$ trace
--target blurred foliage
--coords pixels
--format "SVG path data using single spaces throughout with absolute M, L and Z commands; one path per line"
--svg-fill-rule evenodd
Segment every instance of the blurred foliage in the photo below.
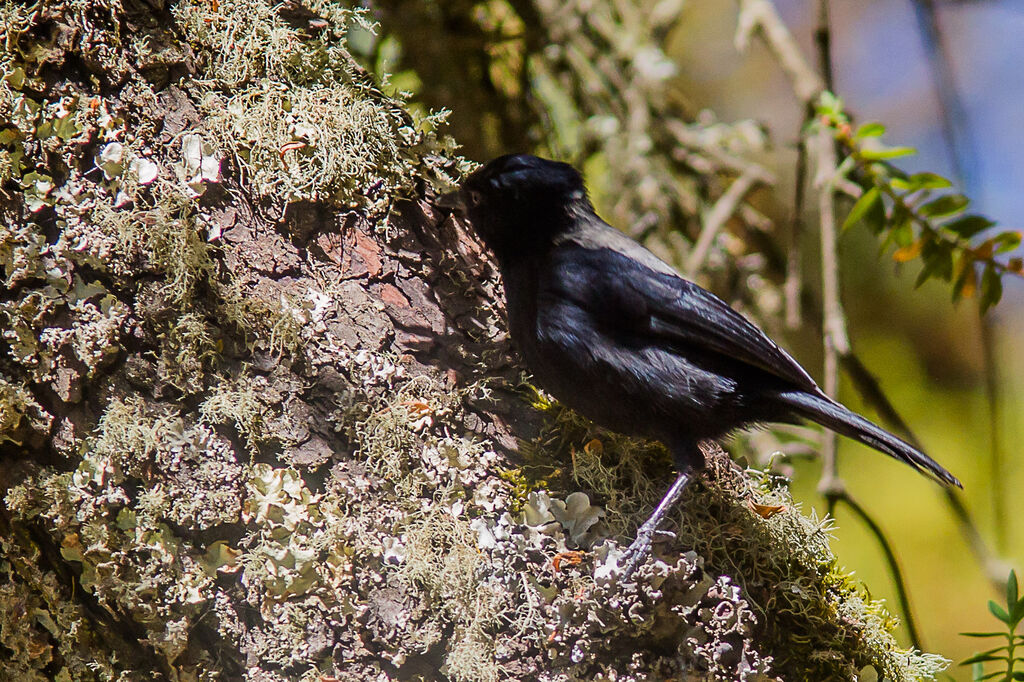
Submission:
M 357 25 L 347 40 L 364 65 L 381 77 L 390 70 L 390 86 L 415 90 L 415 99 L 431 109 L 451 108 L 448 128 L 468 157 L 481 160 L 512 151 L 527 151 L 568 161 L 585 170 L 595 205 L 609 222 L 639 239 L 663 257 L 707 277 L 707 283 L 728 298 L 759 308 L 767 304 L 766 318 L 777 312 L 777 299 L 770 295 L 762 301 L 760 282 L 766 263 L 761 251 L 773 226 L 757 204 L 756 187 L 774 183 L 774 177 L 749 158 L 763 151 L 768 143 L 762 127 L 750 119 L 726 125 L 707 112 L 693 111 L 680 91 L 673 87 L 676 68 L 661 48 L 680 16 L 684 0 L 644 0 L 640 2 L 492 0 L 413 3 L 385 0 L 373 3 L 367 17 L 379 21 L 378 36 Z M 718 207 L 726 225 L 693 261 L 694 246 L 704 221 Z
M 998 679 L 1004 682 L 1015 680 L 1024 680 L 1024 654 L 1018 653 L 1017 649 L 1024 649 L 1024 635 L 1017 634 L 1017 629 L 1024 617 L 1024 597 L 1019 596 L 1016 572 L 1011 570 L 1006 585 L 1005 608 L 990 599 L 988 603 L 989 612 L 1007 627 L 1006 632 L 977 632 L 961 633 L 965 636 L 980 638 L 1006 638 L 1006 643 L 970 657 L 960 665 L 972 665 L 974 681 L 982 680 Z M 984 672 L 983 664 L 998 662 L 1003 669 L 988 673 Z
M 1024 262 L 1019 256 L 1000 260 L 999 255 L 1014 251 L 1021 243 L 1021 232 L 1010 230 L 994 234 L 977 243 L 970 240 L 996 226 L 994 222 L 980 215 L 964 214 L 971 201 L 964 194 L 944 193 L 934 196 L 933 192 L 953 187 L 949 179 L 931 172 L 907 173 L 892 164 L 890 160 L 916 154 L 911 147 L 887 147 L 877 142 L 887 129 L 879 122 L 866 123 L 854 129 L 840 99 L 827 92 L 820 98 L 817 108 L 820 123 L 832 129 L 846 156 L 838 171 L 840 175 L 852 174 L 861 185 L 862 193 L 848 214 L 843 229 L 861 223 L 882 240 L 880 248 L 883 252 L 895 244 L 892 259 L 900 264 L 919 258 L 924 266 L 915 282 L 916 287 L 935 276 L 953 284 L 953 301 L 972 297 L 980 290 L 978 300 L 982 313 L 999 301 L 1003 292 L 1002 277 L 1006 272 L 1019 276 L 1024 272 Z

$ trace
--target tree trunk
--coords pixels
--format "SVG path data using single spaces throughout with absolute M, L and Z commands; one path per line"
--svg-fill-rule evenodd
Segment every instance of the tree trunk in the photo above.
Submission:
M 909 679 L 940 667 L 937 658 L 899 651 L 881 606 L 863 602 L 835 568 L 823 526 L 798 514 L 780 483 L 748 477 L 714 448 L 705 481 L 685 500 L 674 540 L 629 583 L 619 584 L 613 569 L 618 549 L 672 476 L 661 448 L 600 432 L 528 388 L 506 337 L 497 272 L 475 238 L 420 196 L 458 166 L 427 120 L 413 117 L 379 91 L 345 51 L 343 33 L 353 15 L 325 1 L 277 6 L 213 1 L 177 5 L 51 2 L 33 11 L 6 4 L 0 92 L 1 270 L 6 285 L 0 297 L 0 679 L 347 679 L 771 679 L 844 679 L 870 664 L 893 679 Z

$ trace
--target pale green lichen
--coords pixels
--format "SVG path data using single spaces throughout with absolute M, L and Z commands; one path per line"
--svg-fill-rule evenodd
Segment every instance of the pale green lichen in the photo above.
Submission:
M 440 671 L 456 682 L 470 681 L 495 682 L 502 677 L 502 667 L 495 657 L 497 644 L 494 633 L 500 630 L 512 607 L 512 595 L 496 580 L 478 571 L 480 560 L 475 534 L 465 519 L 454 517 L 449 510 L 439 505 L 405 526 L 402 535 L 402 561 L 394 573 L 397 578 L 419 593 L 434 607 L 413 638 L 419 645 L 409 653 L 424 653 L 438 642 L 448 628 L 454 628 L 443 644 L 446 650 L 444 668 Z
M 208 127 L 222 148 L 229 151 L 243 179 L 259 196 L 290 201 L 323 201 L 367 210 L 380 216 L 393 199 L 407 190 L 411 169 L 419 162 L 411 150 L 430 143 L 423 133 L 437 126 L 443 115 L 417 121 L 381 94 L 361 73 L 345 49 L 345 33 L 354 21 L 369 29 L 359 13 L 325 1 L 308 3 L 312 14 L 304 27 L 286 19 L 271 2 L 244 3 L 228 0 L 216 6 L 197 2 L 180 3 L 173 9 L 189 41 L 199 48 L 205 62 L 204 72 L 196 83 Z
M 0 443 L 9 442 L 20 445 L 32 436 L 40 438 L 49 431 L 53 418 L 36 400 L 24 385 L 13 384 L 0 374 Z
M 265 426 L 268 409 L 260 398 L 260 391 L 266 388 L 266 382 L 261 378 L 243 376 L 230 380 L 223 380 L 212 389 L 199 407 L 200 419 L 209 424 L 232 424 L 244 438 L 249 448 L 250 453 L 257 453 L 260 441 L 266 439 Z
M 753 470 L 744 474 L 713 457 L 709 469 L 709 484 L 691 487 L 675 517 L 679 545 L 695 551 L 711 570 L 727 571 L 739 584 L 763 627 L 759 630 L 760 646 L 775 659 L 771 669 L 787 678 L 803 675 L 810 679 L 852 679 L 863 665 L 873 665 L 887 679 L 901 682 L 932 678 L 949 664 L 945 658 L 899 647 L 892 633 L 898 624 L 882 602 L 868 598 L 847 572 L 841 569 L 830 547 L 832 520 L 803 515 L 782 480 Z M 647 472 L 671 470 L 663 448 L 600 431 L 562 408 L 539 402 L 553 412 L 552 427 L 542 439 L 548 446 L 570 451 L 573 479 L 595 492 L 606 510 L 605 522 L 611 536 L 632 534 L 635 521 L 655 505 L 668 481 L 652 479 Z

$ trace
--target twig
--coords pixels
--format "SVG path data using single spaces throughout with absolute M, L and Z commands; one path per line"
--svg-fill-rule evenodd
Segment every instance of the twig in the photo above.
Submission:
M 818 204 L 822 267 L 824 368 L 823 373 L 823 389 L 828 396 L 836 397 L 838 392 L 839 355 L 849 352 L 850 347 L 844 314 L 840 298 L 834 189 L 833 179 L 836 174 L 836 158 L 834 142 L 826 127 L 821 127 L 814 139 L 816 164 L 815 186 L 819 194 Z M 834 492 L 842 491 L 844 486 L 838 475 L 836 458 L 837 444 L 837 435 L 829 430 L 823 438 L 822 449 L 823 468 L 818 490 L 829 499 Z
M 973 148 L 966 111 L 956 85 L 950 53 L 943 38 L 936 7 L 934 0 L 914 0 L 912 3 L 939 102 L 942 134 L 950 157 L 953 174 L 967 190 L 974 194 L 973 179 Z
M 784 71 L 791 81 L 797 97 L 805 104 L 812 104 L 825 88 L 824 82 L 806 60 L 788 28 L 782 20 L 773 3 L 768 0 L 738 0 L 739 8 L 738 23 L 734 41 L 738 50 L 743 53 L 749 45 L 751 36 L 757 31 L 761 34 L 767 47 L 776 57 Z
M 756 180 L 767 185 L 773 185 L 776 181 L 775 176 L 766 168 L 750 160 L 734 155 L 714 146 L 709 146 L 701 137 L 700 132 L 678 120 L 670 119 L 663 122 L 665 128 L 685 150 L 678 150 L 687 155 L 690 149 L 709 158 L 723 168 L 737 173 L 750 175 Z
M 823 77 L 825 89 L 834 92 L 834 71 L 831 56 L 831 28 L 829 0 L 818 0 L 818 17 L 814 35 L 818 53 L 819 68 Z
M 813 108 L 807 107 L 808 112 L 799 132 L 795 182 L 793 215 L 787 250 L 785 279 L 783 288 L 785 305 L 785 324 L 788 329 L 798 329 L 802 323 L 801 293 L 803 286 L 802 257 L 802 241 L 804 230 L 805 189 L 807 178 L 807 141 L 805 137 L 806 126 L 813 118 Z
M 979 319 L 985 374 L 985 384 L 989 421 L 990 447 L 990 460 L 992 483 L 991 495 L 997 548 L 1005 552 L 1007 539 L 1007 517 L 1005 487 L 1004 482 L 1006 476 L 1004 455 L 1001 440 L 1000 416 L 1001 407 L 994 328 L 991 319 L 979 313 Z
M 753 173 L 744 173 L 738 177 L 718 199 L 707 214 L 699 237 L 685 264 L 685 270 L 690 277 L 694 276 L 704 264 L 710 249 L 718 232 L 725 223 L 736 211 L 744 197 L 759 180 Z

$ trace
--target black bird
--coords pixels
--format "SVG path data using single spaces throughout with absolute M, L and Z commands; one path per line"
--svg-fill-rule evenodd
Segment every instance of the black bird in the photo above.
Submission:
M 811 420 L 904 462 L 949 484 L 961 485 L 955 477 L 922 452 L 829 398 L 794 359 L 721 299 L 684 278 L 656 256 L 599 218 L 588 198 L 582 177 L 572 166 L 527 155 L 507 155 L 494 159 L 470 175 L 447 203 L 458 207 L 496 258 L 504 282 L 510 335 L 540 386 L 567 405 L 610 430 L 661 440 L 671 450 L 679 476 L 627 551 L 627 577 L 647 553 L 654 532 L 695 471 L 705 464 L 697 442 L 720 437 L 738 428 L 759 423 Z

